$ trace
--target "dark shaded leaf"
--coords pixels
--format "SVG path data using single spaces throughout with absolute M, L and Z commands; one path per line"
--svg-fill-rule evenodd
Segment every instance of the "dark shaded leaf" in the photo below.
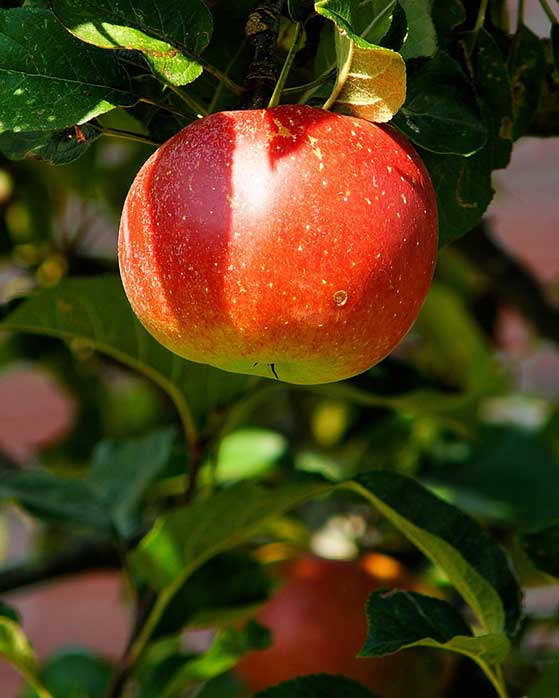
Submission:
M 176 634 L 189 624 L 208 626 L 213 625 L 220 625 L 220 618 L 230 619 L 237 611 L 255 607 L 266 600 L 270 591 L 270 581 L 262 566 L 254 559 L 232 552 L 227 552 L 214 557 L 196 571 L 174 595 L 158 622 L 154 634 L 155 638 Z
M 479 116 L 475 96 L 459 64 L 443 51 L 439 51 L 430 61 L 408 65 L 408 89 L 405 103 L 392 121 L 408 138 L 421 147 L 438 153 L 470 155 L 483 147 L 487 139 L 487 132 Z
M 424 639 L 429 638 L 440 644 L 444 644 L 456 636 L 472 636 L 471 629 L 456 609 L 443 600 L 414 592 L 396 591 L 376 591 L 370 594 L 367 603 L 366 610 L 368 621 L 368 636 L 359 656 L 380 656 L 396 652 L 403 647 L 416 644 Z
M 16 623 L 20 624 L 20 616 L 19 612 L 15 609 L 0 601 L 0 617 L 4 617 L 15 622 Z
M 513 121 L 512 89 L 508 68 L 497 43 L 490 33 L 483 28 L 478 32 L 469 32 L 462 34 L 460 42 L 478 100 L 482 116 L 488 131 L 488 141 L 482 153 L 488 168 L 492 170 L 506 167 L 509 162 L 512 149 Z
M 478 223 L 492 200 L 494 192 L 491 181 L 491 170 L 483 150 L 467 158 L 454 155 L 443 155 L 421 149 L 420 154 L 430 174 L 437 197 L 439 217 L 439 246 L 444 246 L 468 232 Z
M 278 685 L 255 694 L 254 698 L 374 698 L 374 694 L 360 684 L 348 678 L 323 674 L 319 674 L 295 679 Z
M 401 53 L 406 60 L 419 57 L 428 57 L 433 55 L 437 49 L 437 38 L 431 15 L 431 0 L 399 0 L 405 12 L 408 26 L 408 33 L 401 49 Z
M 522 24 L 513 39 L 509 67 L 511 75 L 514 117 L 513 132 L 513 139 L 516 140 L 526 132 L 538 107 L 544 81 L 546 66 L 546 58 L 543 42 L 529 28 Z
M 437 34 L 439 45 L 443 46 L 448 34 L 453 30 L 463 24 L 466 19 L 466 13 L 463 3 L 459 0 L 433 0 L 431 11 L 432 18 Z
M 434 481 L 450 489 L 453 493 L 456 504 L 465 508 L 470 497 L 483 498 L 487 503 L 487 516 L 500 521 L 528 527 L 539 526 L 554 518 L 559 510 L 559 469 L 551 451 L 539 435 L 524 430 L 512 428 L 490 428 L 479 433 L 479 447 L 464 461 L 441 465 L 431 471 L 430 476 Z
M 110 534 L 111 529 L 111 521 L 96 493 L 85 481 L 73 480 L 56 476 L 45 470 L 34 470 L 24 471 L 17 470 L 2 473 L 0 477 L 0 500 L 14 501 L 36 517 L 54 524 L 90 528 L 100 533 Z
M 17 8 L 9 10 L 0 10 L 0 90 L 3 96 L 0 111 L 0 131 L 52 131 L 81 124 L 117 106 L 131 106 L 139 100 L 132 92 L 128 76 L 118 61 L 116 55 L 85 44 L 73 37 L 63 28 L 50 11 L 33 8 Z
M 346 486 L 353 487 L 367 498 L 405 535 L 436 564 L 440 565 L 452 583 L 471 607 L 486 632 L 500 634 L 504 630 L 511 635 L 516 631 L 521 611 L 519 586 L 504 552 L 487 533 L 474 520 L 438 497 L 413 479 L 394 473 L 378 470 L 359 475 Z
M 546 573 L 558 579 L 559 579 L 559 521 L 536 530 L 523 534 L 521 540 L 524 550 L 537 568 Z
M 140 510 L 147 489 L 157 476 L 169 462 L 176 433 L 174 429 L 165 429 L 143 437 L 116 442 L 108 441 L 100 442 L 94 453 L 91 470 L 88 475 L 87 482 L 96 493 L 110 515 L 116 528 L 123 537 L 129 537 L 135 532 L 141 523 Z
M 381 656 L 416 646 L 431 647 L 461 653 L 482 664 L 490 665 L 503 661 L 511 648 L 505 633 L 473 636 L 471 629 L 457 610 L 444 600 L 409 591 L 393 591 L 389 592 L 377 591 L 370 595 L 367 603 L 368 633 L 367 639 L 360 653 L 360 657 L 370 657 Z
M 408 32 L 408 24 L 406 14 L 399 2 L 397 2 L 393 9 L 392 19 L 389 30 L 379 42 L 379 45 L 395 51 L 400 51 L 401 48 Z
M 111 664 L 105 659 L 92 653 L 86 649 L 76 648 L 71 648 L 57 652 L 40 670 L 40 678 L 45 687 L 49 691 L 57 698 L 98 698 L 106 693 L 110 684 L 113 671 Z M 39 698 L 37 692 L 29 686 L 25 692 L 23 698 Z
M 61 165 L 66 164 L 80 157 L 85 153 L 92 143 L 100 137 L 100 130 L 88 124 L 54 132 L 45 131 L 19 132 L 5 132 L 0 135 L 0 151 L 9 158 L 13 160 L 20 160 L 26 158 L 33 158 L 45 161 L 54 165 Z

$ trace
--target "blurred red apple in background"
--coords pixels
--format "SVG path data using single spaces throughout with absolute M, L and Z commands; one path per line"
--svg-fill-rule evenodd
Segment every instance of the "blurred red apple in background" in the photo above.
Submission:
M 381 588 L 418 588 L 417 584 L 397 561 L 389 557 L 374 554 L 358 562 L 336 561 L 307 556 L 289 563 L 280 570 L 283 585 L 256 617 L 257 621 L 271 630 L 273 643 L 267 650 L 250 652 L 237 666 L 236 672 L 252 693 L 300 675 L 323 673 L 344 675 L 357 681 L 386 698 L 408 698 L 411 689 L 414 698 L 437 698 L 443 695 L 450 676 L 452 658 L 448 653 L 411 650 L 380 658 L 356 658 L 367 635 L 365 604 L 370 591 Z

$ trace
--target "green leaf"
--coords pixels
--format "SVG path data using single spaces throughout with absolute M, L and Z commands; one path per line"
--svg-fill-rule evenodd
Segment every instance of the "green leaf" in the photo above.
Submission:
M 439 45 L 443 46 L 445 40 L 451 32 L 465 22 L 466 18 L 466 13 L 463 3 L 459 0 L 433 0 L 432 4 L 431 15 L 437 34 Z
M 488 141 L 482 153 L 489 169 L 492 170 L 506 167 L 509 162 L 512 149 L 513 119 L 512 87 L 508 69 L 501 52 L 495 40 L 489 32 L 482 28 L 479 32 L 468 32 L 463 34 L 460 41 L 478 99 L 480 109 L 488 131 Z
M 553 519 L 559 510 L 559 471 L 556 458 L 539 435 L 517 428 L 492 428 L 485 429 L 478 434 L 477 447 L 461 462 L 444 463 L 435 469 L 430 476 L 436 483 L 441 484 L 452 493 L 453 501 L 464 509 L 472 497 L 481 498 L 487 503 L 485 516 L 493 520 L 532 528 L 541 526 Z
M 299 503 L 328 490 L 330 486 L 316 482 L 288 485 L 277 489 L 267 488 L 253 482 L 244 482 L 229 487 L 207 500 L 199 500 L 188 507 L 174 511 L 159 518 L 155 526 L 128 557 L 137 570 L 157 589 L 168 589 L 171 584 L 173 595 L 191 574 L 202 564 L 218 553 L 238 545 L 259 530 L 264 523 L 291 509 Z
M 443 569 L 449 579 L 473 610 L 484 632 L 499 635 L 505 630 L 509 635 L 515 632 L 520 616 L 520 593 L 518 585 L 503 551 L 475 521 L 454 507 L 440 499 L 416 481 L 398 474 L 379 470 L 357 476 L 353 482 L 343 485 L 359 492 L 368 499 L 405 535 L 429 558 Z
M 241 682 L 233 672 L 227 672 L 203 684 L 197 692 L 196 698 L 244 698 L 246 691 L 244 691 Z
M 559 580 L 559 522 L 555 522 L 539 529 L 525 533 L 521 537 L 523 549 L 538 569 Z
M 85 649 L 77 648 L 70 648 L 57 652 L 41 669 L 40 676 L 45 687 L 57 698 L 98 698 L 106 693 L 110 684 L 113 671 L 111 664 L 105 659 Z M 38 693 L 30 686 L 24 693 L 24 698 L 38 698 Z
M 124 538 L 131 536 L 140 525 L 140 509 L 147 489 L 170 460 L 175 434 L 175 429 L 165 429 L 143 437 L 121 441 L 104 441 L 99 444 L 94 452 L 92 465 L 87 481 L 111 515 L 115 527 Z
M 115 55 L 84 44 L 66 32 L 50 11 L 32 8 L 15 8 L 10 10 L 0 10 L 0 87 L 3 97 L 0 113 L 0 131 L 49 131 L 67 128 L 87 121 L 118 106 L 133 106 L 139 99 L 132 93 L 128 76 L 119 63 Z
M 72 278 L 64 281 L 54 288 L 42 291 L 32 296 L 0 323 L 0 329 L 53 336 L 72 342 L 77 346 L 87 346 L 106 354 L 153 380 L 169 395 L 177 407 L 187 429 L 195 429 L 194 421 L 204 422 L 209 413 L 221 405 L 229 404 L 257 381 L 245 375 L 226 373 L 205 365 L 190 363 L 170 352 L 149 335 L 136 318 L 126 298 L 118 275 L 101 275 L 93 278 Z
M 330 0 L 323 0 L 315 3 L 316 11 L 337 24 L 338 31 L 335 35 L 337 62 L 337 78 L 332 93 L 324 105 L 325 110 L 334 106 L 336 111 L 357 116 L 371 121 L 382 122 L 389 121 L 400 108 L 405 100 L 406 82 L 406 73 L 404 61 L 399 53 L 370 43 L 362 37 L 370 33 L 370 28 L 361 26 L 358 10 L 359 4 L 355 2 L 345 5 Z
M 559 24 L 553 23 L 551 27 L 550 39 L 553 59 L 557 76 L 559 76 Z
M 417 329 L 427 342 L 427 346 L 423 354 L 416 354 L 416 362 L 449 384 L 458 384 L 465 392 L 480 395 L 488 395 L 502 392 L 506 385 L 503 374 L 496 360 L 490 344 L 459 294 L 449 287 L 435 281 L 418 318 Z M 455 340 L 460 336 L 460 342 Z
M 20 616 L 19 612 L 15 609 L 0 601 L 0 617 L 9 619 L 16 623 L 20 624 Z
M 313 482 L 288 485 L 275 489 L 263 487 L 253 482 L 243 482 L 222 491 L 207 500 L 196 501 L 190 506 L 170 513 L 160 517 L 151 531 L 129 555 L 129 561 L 135 570 L 155 588 L 160 591 L 153 609 L 132 651 L 140 653 L 155 630 L 162 616 L 172 600 L 190 576 L 203 564 L 217 554 L 235 547 L 252 536 L 271 520 L 310 498 L 326 492 L 331 488 L 327 484 Z
M 87 124 L 80 126 L 53 132 L 45 131 L 4 132 L 0 134 L 0 151 L 9 158 L 13 160 L 21 160 L 25 158 L 33 158 L 53 164 L 61 165 L 66 164 L 80 157 L 85 153 L 90 146 L 101 134 L 99 130 Z
M 374 698 L 374 694 L 360 684 L 348 678 L 323 674 L 296 678 L 255 694 L 254 698 Z
M 509 68 L 511 76 L 513 103 L 513 139 L 516 140 L 526 132 L 534 115 L 537 110 L 542 90 L 546 67 L 546 58 L 543 42 L 529 28 L 522 24 L 513 38 L 511 54 L 509 60 Z
M 504 633 L 496 634 L 473 636 L 470 628 L 458 611 L 445 601 L 414 592 L 404 591 L 375 591 L 369 597 L 366 609 L 368 624 L 368 636 L 359 656 L 364 657 L 373 657 L 386 655 L 416 646 L 432 647 L 461 653 L 482 664 L 490 665 L 502 662 L 510 650 L 510 642 Z
M 357 22 L 359 3 L 354 0 L 315 0 L 315 11 L 319 14 L 330 20 L 347 33 L 354 34 L 354 28 Z
M 169 602 L 156 627 L 153 636 L 158 638 L 176 634 L 186 627 L 217 627 L 250 614 L 268 598 L 270 590 L 270 581 L 262 566 L 252 558 L 232 552 L 226 552 L 215 556 L 195 571 L 177 591 Z
M 431 0 L 399 0 L 405 12 L 409 29 L 408 34 L 402 46 L 401 52 L 406 61 L 413 58 L 433 56 L 437 49 L 437 37 L 431 16 Z
M 274 431 L 253 427 L 247 427 L 237 430 L 225 436 L 220 443 L 215 470 L 215 477 L 218 483 L 222 483 L 259 476 L 274 466 L 286 452 L 288 445 L 284 436 Z
M 82 41 L 104 48 L 113 49 L 133 49 L 142 52 L 155 75 L 165 83 L 173 85 L 185 85 L 196 79 L 202 73 L 202 64 L 196 59 L 209 43 L 213 29 L 211 13 L 201 0 L 176 0 L 157 4 L 150 0 L 51 0 L 53 10 L 64 26 Z
M 96 493 L 85 481 L 62 478 L 44 470 L 14 470 L 3 472 L 0 476 L 0 500 L 14 501 L 36 517 L 54 524 L 90 528 L 100 533 L 110 534 L 111 530 L 111 521 Z
M 553 660 L 546 664 L 540 674 L 530 686 L 527 695 L 531 698 L 553 698 L 559 684 L 559 658 L 555 657 Z
M 465 61 L 473 84 L 482 118 L 488 135 L 487 142 L 483 148 L 468 158 L 435 154 L 422 149 L 420 153 L 431 175 L 437 197 L 439 209 L 439 242 L 442 246 L 458 238 L 473 228 L 480 220 L 492 199 L 494 192 L 491 182 L 492 170 L 506 167 L 510 159 L 513 132 L 512 91 L 508 69 L 495 40 L 484 28 L 477 32 L 468 32 L 461 35 L 460 43 Z
M 206 681 L 217 676 L 234 667 L 237 662 L 249 651 L 266 649 L 271 643 L 270 631 L 254 622 L 249 622 L 243 629 L 231 628 L 226 628 L 218 632 L 207 652 L 203 655 L 187 662 L 171 679 L 161 693 L 161 698 L 171 698 L 179 694 L 180 690 L 193 682 Z
M 363 2 L 358 3 L 354 11 L 353 27 L 355 32 L 369 43 L 376 45 L 380 45 L 382 39 L 386 36 L 392 25 L 397 8 L 405 15 L 399 3 L 394 0 L 366 0 Z M 401 13 L 399 16 L 401 20 Z
M 392 122 L 411 140 L 418 145 L 428 150 L 439 153 L 470 155 L 483 147 L 487 139 L 487 133 L 478 113 L 475 95 L 459 64 L 443 51 L 439 51 L 430 61 L 408 65 L 408 81 L 409 87 L 405 103 Z
M 37 664 L 34 652 L 31 646 L 19 624 L 13 620 L 4 616 L 0 616 L 0 655 L 12 665 L 26 680 L 34 688 L 38 698 L 54 698 L 39 681 L 37 677 Z
M 396 2 L 392 15 L 392 20 L 388 30 L 378 42 L 379 45 L 399 52 L 405 39 L 408 33 L 408 25 L 405 12 L 399 2 Z
M 438 204 L 439 222 L 439 245 L 443 247 L 471 230 L 481 219 L 493 197 L 494 191 L 491 180 L 491 168 L 483 150 L 469 157 L 437 154 L 420 148 L 419 153 L 430 174 L 434 186 Z

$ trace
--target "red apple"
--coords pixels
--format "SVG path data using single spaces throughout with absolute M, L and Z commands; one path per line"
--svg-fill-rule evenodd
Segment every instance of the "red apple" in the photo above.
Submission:
M 257 620 L 272 631 L 272 644 L 267 650 L 250 652 L 236 667 L 236 672 L 252 695 L 273 685 L 303 675 L 326 673 L 348 676 L 386 698 L 441 698 L 451 675 L 452 658 L 448 653 L 408 650 L 388 657 L 360 659 L 356 657 L 364 643 L 367 632 L 365 605 L 369 593 L 375 589 L 396 586 L 409 589 L 417 586 L 412 578 L 396 560 L 382 555 L 371 555 L 358 562 L 334 561 L 308 556 L 293 561 L 280 571 L 284 584 L 257 616 Z
M 163 345 L 189 360 L 206 363 L 229 371 L 275 377 L 288 382 L 312 384 L 340 380 L 364 371 L 385 357 L 407 333 L 420 309 L 431 282 L 437 251 L 437 206 L 430 178 L 418 155 L 404 137 L 391 128 L 305 106 L 288 105 L 267 109 L 211 114 L 179 132 L 155 152 L 140 170 L 127 197 L 121 222 L 119 248 L 120 267 L 126 293 L 139 320 Z

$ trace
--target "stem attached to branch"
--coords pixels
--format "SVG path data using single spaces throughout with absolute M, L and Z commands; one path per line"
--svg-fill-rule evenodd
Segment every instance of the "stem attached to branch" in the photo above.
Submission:
M 488 0 L 481 0 L 481 1 L 476 21 L 473 31 L 478 33 L 484 25 L 488 6 Z
M 289 73 L 292 67 L 296 55 L 299 49 L 303 33 L 303 23 L 297 22 L 295 29 L 295 35 L 291 46 L 270 100 L 268 107 L 278 106 Z

